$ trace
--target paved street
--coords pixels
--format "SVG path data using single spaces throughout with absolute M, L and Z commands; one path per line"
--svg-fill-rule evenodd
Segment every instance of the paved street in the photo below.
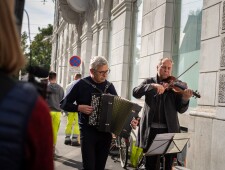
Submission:
M 79 147 L 64 145 L 64 136 L 65 138 L 64 132 L 66 121 L 66 117 L 64 117 L 62 116 L 61 124 L 60 126 L 56 148 L 56 153 L 57 155 L 55 159 L 55 169 L 58 170 L 72 170 L 81 169 L 82 165 L 82 160 L 81 156 L 80 147 Z M 106 169 L 109 170 L 122 170 L 124 169 L 120 166 L 120 162 L 114 162 L 110 156 L 109 155 L 107 162 Z M 129 167 L 126 169 L 132 169 L 134 168 Z

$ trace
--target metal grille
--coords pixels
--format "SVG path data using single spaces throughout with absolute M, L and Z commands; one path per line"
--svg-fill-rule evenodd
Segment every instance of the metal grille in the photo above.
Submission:
M 222 74 L 221 72 L 219 79 L 219 92 L 218 99 L 219 103 L 225 103 L 225 74 Z

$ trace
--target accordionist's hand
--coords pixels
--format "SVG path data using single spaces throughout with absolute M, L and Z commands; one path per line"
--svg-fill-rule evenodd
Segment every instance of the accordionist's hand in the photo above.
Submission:
M 78 111 L 79 111 L 85 114 L 90 115 L 93 111 L 93 107 L 88 105 L 78 105 Z
M 131 124 L 130 124 L 133 129 L 137 129 L 135 128 L 139 125 L 140 117 L 136 118 L 133 118 L 131 122 Z

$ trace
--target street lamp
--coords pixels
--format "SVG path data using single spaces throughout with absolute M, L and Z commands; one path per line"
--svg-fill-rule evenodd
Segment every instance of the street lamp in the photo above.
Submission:
M 32 59 L 31 46 L 31 42 L 30 29 L 30 22 L 28 12 L 24 9 L 25 14 L 26 13 L 28 21 L 28 34 L 30 45 L 30 67 L 32 63 Z

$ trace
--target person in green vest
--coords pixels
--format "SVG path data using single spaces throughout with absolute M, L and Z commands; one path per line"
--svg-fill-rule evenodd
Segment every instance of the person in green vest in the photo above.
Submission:
M 61 118 L 61 111 L 62 111 L 60 107 L 60 101 L 63 99 L 64 95 L 64 91 L 62 87 L 58 84 L 56 82 L 56 76 L 57 76 L 56 72 L 50 70 L 48 80 L 49 78 L 49 84 L 47 90 L 49 93 L 49 95 L 46 100 L 48 104 L 49 108 L 51 111 L 50 113 L 52 118 L 53 134 L 53 142 L 54 150 L 57 140 L 57 136 L 60 124 Z

